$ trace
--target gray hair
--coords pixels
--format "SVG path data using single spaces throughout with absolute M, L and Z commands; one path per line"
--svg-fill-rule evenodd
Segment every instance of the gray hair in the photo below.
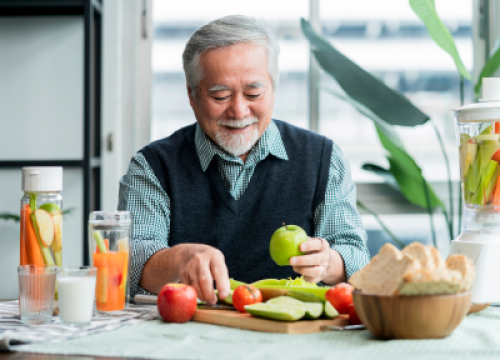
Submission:
M 236 15 L 231 15 L 213 21 L 199 28 L 191 37 L 187 43 L 183 55 L 183 65 L 187 84 L 191 89 L 192 96 L 195 97 L 196 93 L 196 89 L 204 76 L 203 69 L 200 63 L 200 58 L 203 53 L 209 50 L 214 49 L 221 48 L 240 43 L 250 43 L 256 45 L 261 45 L 266 47 L 268 59 L 268 71 L 272 81 L 273 88 L 275 91 L 279 83 L 279 73 L 278 58 L 280 50 L 278 41 L 266 23 L 262 21 L 258 21 L 251 17 Z

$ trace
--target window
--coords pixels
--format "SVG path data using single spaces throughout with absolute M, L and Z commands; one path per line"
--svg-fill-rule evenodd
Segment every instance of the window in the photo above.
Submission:
M 459 181 L 459 167 L 452 109 L 460 106 L 459 76 L 451 57 L 434 43 L 420 19 L 413 12 L 408 1 L 394 0 L 321 0 L 320 4 L 321 32 L 342 53 L 392 87 L 402 92 L 418 107 L 433 119 L 441 133 L 451 165 L 453 181 Z M 167 136 L 179 128 L 195 121 L 187 96 L 181 57 L 185 44 L 193 32 L 203 24 L 220 17 L 232 14 L 243 14 L 266 20 L 276 32 L 281 45 L 280 66 L 280 84 L 277 90 L 274 117 L 304 128 L 309 128 L 309 95 L 308 90 L 309 44 L 300 30 L 300 18 L 309 19 L 309 2 L 302 0 L 255 0 L 249 5 L 243 2 L 226 0 L 215 0 L 209 3 L 201 0 L 185 1 L 172 6 L 168 2 L 155 0 L 153 4 L 155 39 L 153 44 L 152 141 Z M 337 142 L 350 162 L 354 181 L 358 184 L 358 195 L 362 185 L 382 182 L 381 178 L 360 168 L 365 162 L 388 166 L 385 154 L 371 121 L 361 115 L 350 105 L 322 91 L 320 95 L 320 132 Z M 445 164 L 432 124 L 428 123 L 422 126 L 396 129 L 408 151 L 418 163 L 429 181 L 444 183 L 447 179 Z M 472 0 L 436 0 L 436 9 L 453 36 L 466 69 L 472 70 Z M 426 242 L 430 237 L 429 218 L 425 215 L 393 215 L 384 215 L 384 222 L 396 235 Z M 443 252 L 447 251 L 448 236 L 444 220 L 437 215 L 434 220 L 438 236 L 443 239 Z M 362 216 L 366 229 L 381 232 L 380 227 L 371 216 Z M 373 251 L 389 238 L 372 233 L 370 237 Z M 321 83 L 335 87 L 336 83 L 327 73 L 321 73 Z M 472 102 L 471 84 L 466 82 L 464 103 Z M 434 187 L 443 197 L 447 195 L 446 186 Z
M 200 0 L 178 2 L 174 7 L 167 1 L 153 1 L 153 15 L 155 34 L 153 45 L 153 80 L 151 138 L 154 140 L 168 136 L 179 128 L 193 123 L 195 119 L 188 100 L 182 64 L 182 54 L 185 44 L 194 31 L 207 22 L 226 15 L 242 14 L 265 20 L 273 28 L 279 39 L 281 51 L 280 60 L 280 84 L 277 91 L 273 118 L 284 120 L 298 126 L 308 128 L 308 89 L 307 74 L 309 63 L 309 46 L 300 29 L 300 17 L 308 18 L 309 6 L 308 1 L 298 0 L 257 0 L 252 2 L 250 6 L 245 2 L 222 0 L 208 2 Z

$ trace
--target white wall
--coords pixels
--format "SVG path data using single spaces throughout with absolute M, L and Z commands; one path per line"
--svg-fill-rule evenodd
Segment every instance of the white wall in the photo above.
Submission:
M 82 17 L 23 17 L 0 18 L 0 160 L 68 160 L 81 160 L 83 156 L 83 82 L 84 75 L 83 54 L 84 29 Z M 150 141 L 151 46 L 151 10 L 149 1 L 144 15 L 144 2 L 132 0 L 108 0 L 103 2 L 103 40 L 102 143 L 102 210 L 116 210 L 118 195 L 118 181 L 127 169 L 131 156 Z M 82 265 L 83 259 L 82 169 L 64 169 L 64 208 L 75 207 L 76 211 L 64 219 L 63 264 L 69 266 Z M 18 285 L 16 271 L 19 260 L 19 224 L 0 220 L 0 299 L 16 298 Z M 0 212 L 19 213 L 19 202 L 22 196 L 20 169 L 0 169 Z M 113 134 L 114 144 L 112 150 L 107 150 L 107 136 Z
M 79 17 L 15 17 L 0 19 L 0 160 L 33 160 L 62 159 L 81 160 L 83 155 L 83 19 Z M 75 207 L 76 211 L 64 219 L 63 252 L 63 265 L 81 265 L 83 261 L 82 194 L 82 171 L 78 169 L 64 169 L 63 194 L 65 207 Z M 19 223 L 0 220 L 0 272 L 2 276 L 0 283 L 0 299 L 18 298 L 17 267 L 19 263 Z M 21 169 L 0 169 L 0 212 L 19 213 L 21 196 Z
M 103 5 L 104 22 L 103 27 L 103 82 L 102 115 L 102 140 L 103 146 L 101 179 L 103 188 L 101 202 L 103 210 L 116 210 L 118 200 L 119 180 L 126 172 L 131 158 L 137 151 L 150 142 L 151 52 L 152 29 L 150 20 L 151 14 L 150 2 L 146 0 L 146 14 L 143 18 L 144 2 L 132 0 L 106 0 Z M 112 150 L 107 149 L 107 139 L 111 134 L 113 139 L 113 145 Z M 144 25 L 147 36 L 143 36 Z
M 0 18 L 0 160 L 13 160 L 28 159 L 32 160 L 55 159 L 81 159 L 83 155 L 83 19 L 78 17 L 52 17 Z

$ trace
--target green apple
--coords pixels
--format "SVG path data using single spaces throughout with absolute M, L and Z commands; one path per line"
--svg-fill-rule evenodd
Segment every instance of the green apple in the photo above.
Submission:
M 275 231 L 271 238 L 270 245 L 270 252 L 271 258 L 275 261 L 277 265 L 284 266 L 290 265 L 289 261 L 291 257 L 303 255 L 305 254 L 300 249 L 300 244 L 308 240 L 308 237 L 306 233 L 301 227 L 294 225 L 284 225 Z

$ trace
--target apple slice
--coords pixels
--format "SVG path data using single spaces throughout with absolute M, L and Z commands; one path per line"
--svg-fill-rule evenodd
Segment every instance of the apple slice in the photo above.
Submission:
M 47 247 L 51 245 L 54 239 L 55 232 L 54 227 L 54 223 L 50 214 L 46 211 L 41 209 L 37 209 L 34 213 L 35 218 L 39 233 L 40 239 L 43 245 Z
M 56 252 L 61 251 L 62 247 L 62 227 L 63 219 L 62 215 L 57 214 L 59 215 L 52 215 L 52 219 L 54 224 L 54 240 L 51 246 L 52 250 Z

